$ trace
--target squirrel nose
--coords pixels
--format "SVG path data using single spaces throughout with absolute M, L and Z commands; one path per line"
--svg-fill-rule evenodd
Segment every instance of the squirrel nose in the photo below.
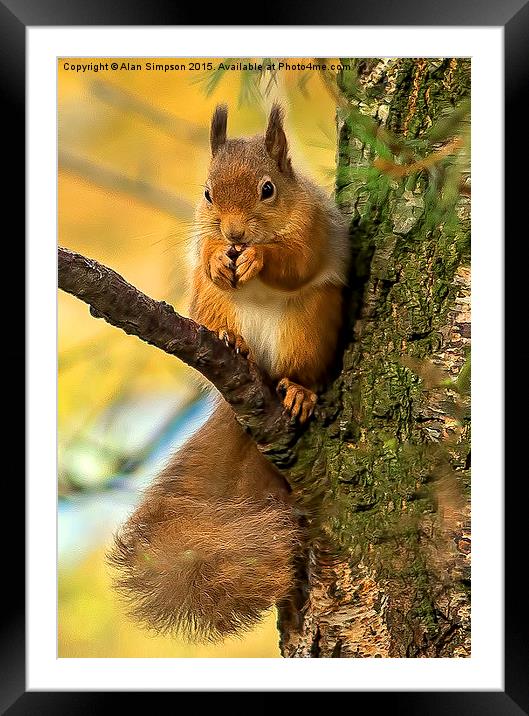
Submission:
M 226 239 L 232 244 L 242 243 L 245 235 L 244 229 L 240 230 L 231 230 L 226 232 L 225 235 Z
M 221 232 L 227 241 L 232 244 L 243 243 L 246 230 L 245 222 L 243 217 L 231 215 L 232 216 L 226 216 L 221 222 Z

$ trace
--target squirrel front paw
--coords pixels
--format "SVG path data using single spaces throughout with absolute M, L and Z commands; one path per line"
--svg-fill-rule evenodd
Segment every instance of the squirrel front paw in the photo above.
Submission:
M 249 246 L 240 253 L 235 262 L 235 280 L 238 285 L 242 285 L 244 284 L 259 274 L 263 267 L 263 254 L 262 249 L 256 246 Z
M 312 414 L 317 401 L 317 395 L 312 391 L 302 386 L 291 381 L 287 378 L 283 378 L 277 385 L 277 391 L 283 398 L 283 405 L 293 418 L 298 418 L 300 423 L 304 423 Z
M 242 336 L 238 335 L 227 329 L 222 329 L 218 331 L 218 336 L 226 345 L 231 347 L 235 349 L 236 353 L 240 353 L 244 356 L 249 357 L 250 351 L 249 347 Z
M 207 265 L 207 272 L 208 276 L 215 285 L 224 290 L 235 289 L 235 277 L 234 264 L 231 258 L 226 254 L 225 250 L 218 250 L 212 254 Z

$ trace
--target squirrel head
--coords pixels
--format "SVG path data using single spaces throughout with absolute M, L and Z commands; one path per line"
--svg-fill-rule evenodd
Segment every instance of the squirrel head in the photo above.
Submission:
M 288 154 L 288 143 L 283 127 L 283 110 L 278 104 L 274 104 L 270 113 L 265 134 L 247 138 L 227 138 L 227 105 L 218 105 L 213 114 L 210 131 L 211 161 L 203 198 L 198 207 L 197 216 L 201 233 L 224 240 L 229 244 L 250 244 L 278 242 L 282 228 L 294 208 L 299 206 L 301 188 L 295 177 Z

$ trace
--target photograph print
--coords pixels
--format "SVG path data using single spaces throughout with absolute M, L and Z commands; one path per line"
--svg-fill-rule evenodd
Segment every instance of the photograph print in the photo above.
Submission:
M 58 561 L 58 657 L 468 658 L 471 654 L 470 581 L 470 130 L 471 60 L 466 58 L 153 58 L 61 57 L 58 61 Z

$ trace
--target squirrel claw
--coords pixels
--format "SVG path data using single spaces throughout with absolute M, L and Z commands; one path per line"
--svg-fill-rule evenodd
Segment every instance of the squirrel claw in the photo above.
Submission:
M 248 357 L 250 350 L 248 346 L 243 337 L 232 332 L 226 329 L 222 329 L 218 331 L 218 336 L 226 345 L 226 346 L 234 348 L 237 353 L 242 355 Z
M 278 393 L 283 396 L 283 403 L 284 407 L 294 419 L 298 419 L 300 423 L 306 422 L 313 413 L 317 400 L 317 395 L 312 391 L 302 386 L 291 381 L 287 378 L 283 378 L 278 384 L 277 389 Z

